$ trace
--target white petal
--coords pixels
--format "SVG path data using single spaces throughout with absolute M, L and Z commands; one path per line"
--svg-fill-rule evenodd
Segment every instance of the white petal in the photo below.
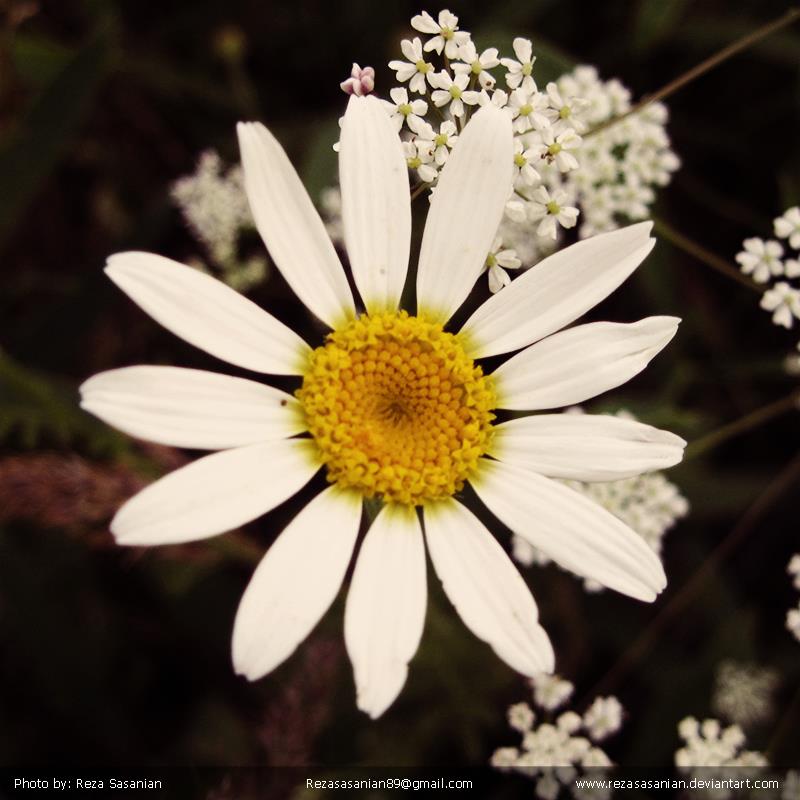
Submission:
M 150 545 L 179 543 L 207 538 L 250 522 L 295 494 L 319 469 L 320 461 L 309 439 L 286 439 L 218 452 L 199 459 L 159 479 L 126 502 L 112 521 L 111 530 L 120 545 Z
M 394 309 L 398 307 L 406 277 L 409 257 L 411 229 L 410 193 L 407 166 L 399 136 L 376 97 L 350 98 L 342 126 L 339 166 L 345 244 L 356 284 L 369 313 Z
M 513 668 L 529 677 L 542 672 L 552 672 L 554 667 L 553 649 L 545 632 L 538 623 L 538 611 L 534 600 L 525 582 L 501 546 L 478 519 L 460 503 L 450 500 L 426 506 L 424 512 L 425 534 L 433 565 L 446 593 L 466 625 L 476 636 L 489 644 L 497 654 Z
M 353 493 L 343 492 L 334 486 L 325 490 L 307 505 L 279 536 L 259 564 L 241 600 L 234 625 L 232 648 L 233 662 L 237 673 L 253 681 L 270 672 L 292 654 L 300 642 L 305 639 L 333 602 L 344 578 L 357 537 L 361 515 L 361 498 Z
M 504 363 L 493 373 L 498 399 L 498 407 L 507 409 L 534 410 L 561 407 L 582 402 L 626 382 L 645 368 L 650 361 L 675 335 L 680 319 L 672 317 L 661 316 L 646 318 L 635 323 L 625 324 L 605 322 L 590 323 L 559 332 L 525 349 Z
M 161 256 L 142 252 L 124 252 L 109 257 L 105 271 L 114 283 L 155 320 L 176 335 L 193 345 L 231 364 L 259 372 L 278 374 L 302 374 L 305 361 L 310 351 L 308 345 L 287 326 L 223 283 L 204 273 Z
M 160 366 L 135 366 L 103 372 L 92 377 L 81 386 L 81 407 L 131 436 L 171 446 L 212 450 L 229 448 L 290 437 L 306 429 L 299 404 L 295 398 L 275 388 L 249 380 L 199 370 Z
M 555 481 L 519 467 L 483 459 L 479 476 L 471 482 L 482 501 L 507 527 L 565 568 L 617 591 L 641 600 L 652 601 L 667 584 L 660 560 L 640 536 L 603 508 L 576 491 Z
M 331 327 L 336 327 L 355 314 L 354 302 L 345 273 L 321 219 L 284 150 L 272 134 L 261 123 L 239 123 L 237 127 L 247 195 L 256 226 L 276 265 L 294 292 L 315 315 Z
M 345 610 L 345 642 L 354 670 L 358 707 L 374 719 L 381 715 L 397 697 L 406 680 L 409 662 L 418 648 L 423 629 L 426 604 L 426 581 L 424 548 L 421 529 L 415 511 L 402 506 L 384 506 L 366 536 L 357 559 Z
M 513 173 L 513 143 L 511 122 L 506 114 L 491 104 L 480 109 L 471 119 L 460 136 L 441 173 L 430 207 L 422 240 L 417 281 L 417 302 L 420 312 L 439 322 L 446 322 L 467 296 L 484 267 L 486 255 L 490 250 L 511 189 Z
M 475 358 L 495 355 L 524 347 L 564 327 L 592 308 L 618 287 L 646 257 L 654 245 L 655 240 L 648 238 L 652 223 L 644 222 L 578 242 L 548 257 L 521 275 L 501 293 L 488 299 L 473 314 L 460 331 L 467 337 L 470 355 Z
M 520 418 L 495 426 L 489 454 L 498 460 L 517 465 L 550 477 L 583 481 L 613 481 L 672 466 L 680 462 L 686 442 L 673 434 L 636 421 L 608 415 L 570 414 L 548 414 Z

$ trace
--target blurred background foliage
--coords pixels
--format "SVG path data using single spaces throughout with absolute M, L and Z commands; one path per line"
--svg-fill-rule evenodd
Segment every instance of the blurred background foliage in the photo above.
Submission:
M 354 60 L 377 67 L 377 90 L 387 92 L 393 77 L 386 64 L 397 52 L 417 3 L 226 0 L 225 4 L 173 0 L 4 0 L 0 5 L 0 618 L 0 761 L 4 764 L 485 764 L 495 747 L 516 742 L 505 721 L 505 707 L 528 696 L 524 683 L 463 628 L 431 573 L 427 627 L 406 688 L 395 706 L 376 723 L 358 712 L 341 634 L 343 598 L 339 599 L 309 641 L 271 677 L 251 685 L 234 676 L 228 653 L 233 614 L 254 564 L 297 507 L 292 501 L 242 531 L 203 543 L 144 552 L 114 547 L 106 524 L 119 503 L 146 482 L 185 461 L 188 454 L 138 443 L 117 434 L 77 409 L 77 385 L 98 370 L 140 362 L 217 368 L 213 360 L 159 328 L 102 276 L 104 257 L 122 249 L 151 250 L 181 260 L 198 249 L 168 198 L 169 183 L 192 170 L 200 150 L 212 147 L 236 163 L 235 121 L 259 118 L 277 132 L 314 196 L 335 180 L 336 121 L 346 101 L 338 86 Z M 724 658 L 751 660 L 781 671 L 780 716 L 749 741 L 784 766 L 800 764 L 799 647 L 784 628 L 785 610 L 796 601 L 784 569 L 798 542 L 798 412 L 792 411 L 690 458 L 669 474 L 691 502 L 691 514 L 666 537 L 665 560 L 671 586 L 652 608 L 610 593 L 586 596 L 578 581 L 551 567 L 525 571 L 555 644 L 560 672 L 577 684 L 577 697 L 591 699 L 593 687 L 618 694 L 629 713 L 623 733 L 607 748 L 617 763 L 668 765 L 678 744 L 675 725 L 685 714 L 707 715 L 715 667 Z M 672 144 L 684 163 L 654 209 L 657 219 L 730 262 L 746 236 L 771 236 L 771 219 L 800 198 L 798 135 L 800 25 L 782 30 L 670 97 Z M 692 441 L 796 389 L 782 364 L 796 340 L 758 309 L 758 296 L 662 239 L 647 263 L 594 316 L 628 321 L 651 313 L 683 316 L 679 337 L 646 373 L 592 409 L 625 408 Z M 503 0 L 449 4 L 480 45 L 509 47 L 515 34 L 532 37 L 540 86 L 576 63 L 595 64 L 604 78 L 619 77 L 637 97 L 657 89 L 711 53 L 787 10 L 779 0 L 607 0 Z M 251 297 L 314 340 L 320 335 L 274 270 Z

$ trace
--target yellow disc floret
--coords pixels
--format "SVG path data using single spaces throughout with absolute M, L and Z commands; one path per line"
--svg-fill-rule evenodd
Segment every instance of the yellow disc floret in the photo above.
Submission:
M 477 462 L 489 446 L 496 399 L 492 382 L 464 351 L 458 336 L 444 331 L 441 325 L 401 312 L 362 316 L 328 335 L 325 344 L 313 351 L 297 396 L 303 406 L 308 427 L 317 445 L 331 482 L 389 502 L 416 505 L 454 495 L 477 468 Z

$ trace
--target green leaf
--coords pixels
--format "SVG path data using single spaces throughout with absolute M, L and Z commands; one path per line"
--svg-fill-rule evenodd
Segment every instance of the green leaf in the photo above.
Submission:
M 85 445 L 91 452 L 99 454 L 122 453 L 128 448 L 127 439 L 91 417 L 78 407 L 76 391 L 65 383 L 20 365 L 0 350 L 0 442 L 12 441 L 27 450 L 44 444 L 64 446 L 79 443 Z
M 10 136 L 0 144 L 0 184 L 3 188 L 0 198 L 0 248 L 5 241 L 17 220 L 42 183 L 58 162 L 77 131 L 90 99 L 107 72 L 110 49 L 107 34 L 100 33 L 75 53 L 42 89 Z

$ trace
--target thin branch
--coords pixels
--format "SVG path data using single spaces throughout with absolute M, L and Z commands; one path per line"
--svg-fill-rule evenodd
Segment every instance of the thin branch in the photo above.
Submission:
M 720 564 L 735 551 L 755 528 L 762 518 L 783 495 L 794 486 L 800 477 L 800 454 L 791 461 L 754 501 L 723 541 L 719 543 L 709 556 L 677 592 L 588 694 L 590 698 L 600 694 L 607 694 L 614 690 L 647 655 L 670 624 L 683 614 L 695 598 L 718 574 Z
M 763 289 L 747 277 L 735 266 L 684 235 L 662 220 L 654 219 L 654 231 L 675 246 L 708 266 L 751 290 L 763 294 Z
M 800 392 L 796 391 L 781 399 L 761 407 L 732 422 L 689 443 L 686 449 L 685 458 L 693 458 L 705 453 L 730 439 L 754 429 L 772 419 L 793 409 L 797 410 L 800 402 Z
M 773 33 L 789 25 L 800 17 L 800 8 L 793 8 L 775 20 L 742 37 L 678 77 L 654 93 L 644 97 L 626 112 L 601 124 L 584 135 L 587 138 L 614 125 L 641 110 L 648 105 L 670 96 L 681 88 L 738 53 L 756 44 Z

